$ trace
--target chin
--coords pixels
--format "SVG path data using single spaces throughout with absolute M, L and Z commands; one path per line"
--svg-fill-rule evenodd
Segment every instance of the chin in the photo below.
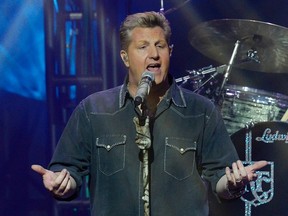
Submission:
M 162 85 L 167 84 L 165 83 L 169 81 L 168 80 L 162 77 L 160 78 L 162 79 L 159 79 L 155 78 L 155 82 L 154 80 L 155 85 L 159 86 Z

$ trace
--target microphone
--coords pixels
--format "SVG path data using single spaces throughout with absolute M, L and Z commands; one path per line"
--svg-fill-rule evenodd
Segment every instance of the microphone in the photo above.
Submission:
M 144 102 L 145 97 L 149 94 L 152 83 L 155 79 L 155 74 L 149 71 L 144 71 L 144 73 L 142 75 L 141 81 L 139 83 L 136 95 L 134 101 L 135 106 L 137 106 Z

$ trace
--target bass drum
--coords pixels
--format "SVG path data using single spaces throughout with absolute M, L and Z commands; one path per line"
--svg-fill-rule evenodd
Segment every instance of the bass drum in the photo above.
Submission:
M 221 107 L 221 111 L 227 130 L 230 135 L 243 128 L 247 125 L 252 122 L 256 123 L 259 122 L 276 121 L 280 121 L 285 112 L 288 108 L 288 96 L 277 93 L 245 87 L 233 85 L 226 85 L 223 98 L 223 102 Z
M 231 138 L 235 146 L 241 160 L 245 165 L 249 165 L 256 161 L 264 160 L 268 161 L 268 165 L 255 173 L 258 173 L 258 179 L 246 186 L 246 193 L 241 197 L 235 200 L 227 201 L 223 201 L 221 205 L 213 195 L 209 194 L 210 208 L 210 216 L 228 216 L 232 215 L 239 216 L 261 216 L 265 215 L 274 216 L 280 216 L 287 215 L 287 205 L 288 189 L 287 185 L 288 173 L 288 165 L 287 161 L 288 151 L 288 123 L 286 122 L 274 121 L 276 122 L 264 122 L 256 123 L 253 127 L 246 129 L 242 129 L 233 134 Z

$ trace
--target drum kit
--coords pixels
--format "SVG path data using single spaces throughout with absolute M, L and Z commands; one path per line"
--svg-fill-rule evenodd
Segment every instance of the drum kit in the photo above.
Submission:
M 227 84 L 230 74 L 233 73 L 233 68 L 245 69 L 246 70 L 267 73 L 288 73 L 288 28 L 273 24 L 254 20 L 236 19 L 220 19 L 202 23 L 194 28 L 189 33 L 189 41 L 192 46 L 202 54 L 222 64 L 217 67 L 208 66 L 198 70 L 187 70 L 188 75 L 181 78 L 175 79 L 184 87 L 188 85 L 195 92 L 211 99 L 221 110 L 225 124 L 230 135 L 236 132 L 242 128 L 248 127 L 258 122 L 277 121 L 282 119 L 288 108 L 288 96 L 278 93 L 247 87 Z
M 202 54 L 223 64 L 217 67 L 208 66 L 198 70 L 189 70 L 187 76 L 175 80 L 184 87 L 189 86 L 194 92 L 209 98 L 219 107 L 228 131 L 243 163 L 247 165 L 259 160 L 268 160 L 268 166 L 262 170 L 257 172 L 259 178 L 249 184 L 245 189 L 247 193 L 233 203 L 229 203 L 228 208 L 233 210 L 233 214 L 249 216 L 254 215 L 283 215 L 287 210 L 287 206 L 283 205 L 283 200 L 287 199 L 288 190 L 284 178 L 287 182 L 288 175 L 286 171 L 288 167 L 285 161 L 288 155 L 288 96 L 278 93 L 242 86 L 227 84 L 228 79 L 234 68 L 263 73 L 288 73 L 288 29 L 274 24 L 251 20 L 223 19 L 221 20 L 214 20 L 202 23 L 190 31 L 189 40 L 192 46 Z M 210 206 L 212 210 L 211 215 L 230 215 L 230 211 L 225 211 L 225 205 L 219 206 L 215 200 Z

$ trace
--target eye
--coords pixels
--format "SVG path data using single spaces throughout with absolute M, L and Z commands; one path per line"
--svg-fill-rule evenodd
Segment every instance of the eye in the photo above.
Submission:
M 162 49 L 166 47 L 166 45 L 161 43 L 160 43 L 156 45 L 157 47 Z
M 140 45 L 139 44 L 138 49 L 144 49 L 148 46 L 144 44 L 145 45 Z

